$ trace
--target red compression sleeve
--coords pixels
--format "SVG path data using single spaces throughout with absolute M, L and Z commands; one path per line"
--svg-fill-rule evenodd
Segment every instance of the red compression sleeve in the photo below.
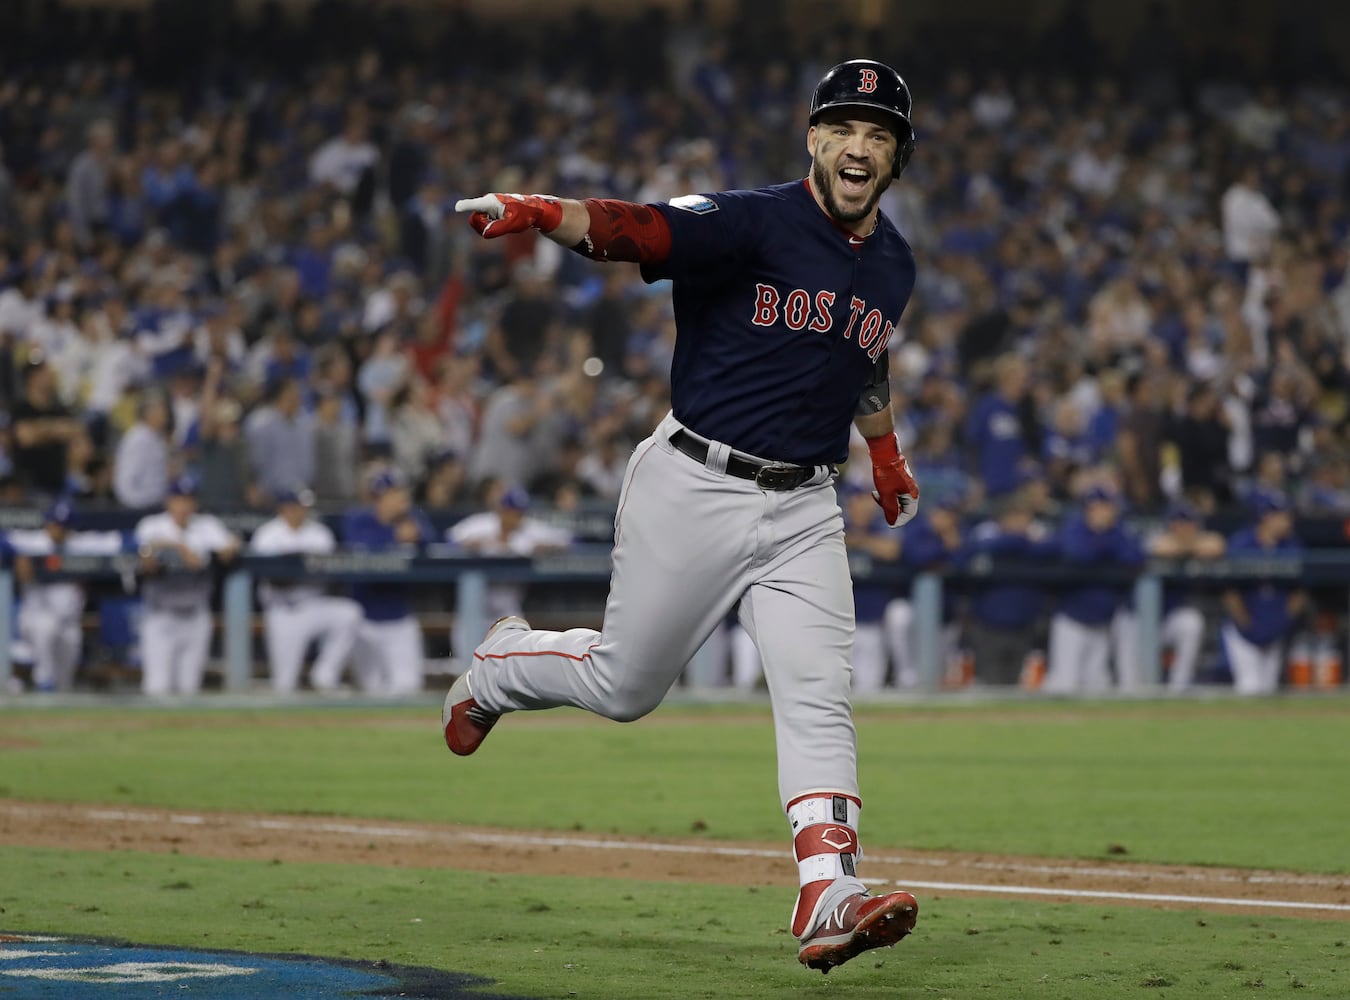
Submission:
M 671 233 L 669 225 L 662 214 L 649 206 L 610 199 L 588 199 L 583 202 L 589 213 L 590 227 L 585 237 L 571 249 L 597 261 L 622 261 L 642 263 L 658 263 L 667 259 L 671 246 Z

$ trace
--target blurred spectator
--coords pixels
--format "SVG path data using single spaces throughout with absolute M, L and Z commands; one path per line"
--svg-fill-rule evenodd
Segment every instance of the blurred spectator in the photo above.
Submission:
M 1256 581 L 1227 589 L 1222 596 L 1227 618 L 1221 629 L 1223 647 L 1232 673 L 1235 693 L 1247 695 L 1272 694 L 1278 689 L 1284 661 L 1284 644 L 1307 603 L 1307 593 L 1291 581 L 1280 585 L 1267 581 Z M 1295 555 L 1302 549 L 1295 535 L 1287 496 L 1263 490 L 1253 498 L 1254 523 L 1234 534 L 1228 541 L 1228 555 L 1235 560 L 1276 555 Z
M 321 145 L 310 160 L 309 175 L 314 183 L 327 186 L 350 198 L 356 214 L 363 215 L 370 210 L 374 195 L 375 169 L 380 159 L 379 149 L 370 141 L 367 109 L 359 104 L 350 108 L 341 133 Z
M 534 443 L 542 422 L 552 411 L 552 401 L 537 379 L 522 371 L 509 383 L 495 390 L 488 398 L 482 419 L 478 442 L 470 464 L 470 476 L 476 483 L 494 479 L 510 485 L 522 485 L 541 472 Z
M 497 322 L 489 332 L 485 345 L 485 352 L 499 378 L 509 379 L 519 373 L 533 374 L 545 352 L 557 345 L 559 337 L 555 296 L 546 278 L 534 264 L 522 263 L 516 267 L 514 274 L 514 294 L 503 309 Z
M 449 444 L 445 426 L 432 406 L 429 387 L 423 379 L 416 376 L 404 384 L 390 400 L 391 417 L 390 434 L 394 463 L 409 484 L 420 482 L 425 475 L 430 457 L 444 450 Z
M 255 481 L 264 494 L 272 498 L 284 491 L 311 487 L 314 478 L 316 444 L 313 418 L 303 411 L 301 383 L 294 378 L 283 376 L 270 386 L 264 405 L 248 416 L 244 429 L 250 461 Z
M 344 505 L 356 499 L 356 471 L 360 455 L 360 445 L 355 422 L 343 417 L 343 397 L 334 389 L 325 389 L 319 394 L 314 413 L 314 444 L 315 466 L 313 489 L 318 502 L 327 505 Z
M 981 399 L 969 416 L 966 431 L 967 444 L 974 450 L 975 469 L 987 495 L 992 498 L 1004 495 L 1016 488 L 1019 468 L 1028 452 L 1028 444 L 1023 427 L 1020 409 L 1027 390 L 1027 364 L 1018 356 L 1009 354 L 999 357 L 994 368 L 994 388 Z
M 208 363 L 203 388 L 197 445 L 199 493 L 203 503 L 215 510 L 234 511 L 258 505 L 261 499 L 254 480 L 248 449 L 242 430 L 242 408 L 239 402 L 224 391 L 222 384 L 224 364 L 216 359 Z
M 1221 206 L 1224 246 L 1227 258 L 1243 268 L 1241 275 L 1245 280 L 1247 266 L 1264 261 L 1269 253 L 1273 239 L 1279 228 L 1279 216 L 1262 190 L 1260 168 L 1253 163 L 1243 167 L 1237 177 L 1223 194 Z
M 113 467 L 113 488 L 115 497 L 123 506 L 133 510 L 144 510 L 162 505 L 168 491 L 171 473 L 168 435 L 169 413 L 162 396 L 155 391 L 146 395 L 138 404 L 136 421 L 128 428 L 118 445 Z
M 71 227 L 81 248 L 87 249 L 92 246 L 94 238 L 107 228 L 110 218 L 110 188 L 116 137 L 114 124 L 104 119 L 93 123 L 88 128 L 86 149 L 72 161 L 67 180 L 67 205 Z
M 429 509 L 446 510 L 469 500 L 467 469 L 460 455 L 452 450 L 445 450 L 431 457 L 420 500 Z M 558 506 L 555 498 L 554 505 Z
M 1116 448 L 1124 487 L 1129 500 L 1140 509 L 1151 509 L 1161 502 L 1162 444 L 1167 422 L 1167 412 L 1158 376 L 1152 373 L 1135 373 L 1127 381 L 1128 408 L 1119 426 Z
M 1113 574 L 1130 572 L 1142 565 L 1144 553 L 1138 540 L 1120 523 L 1120 498 L 1111 491 L 1098 485 L 1084 493 L 1082 514 L 1070 517 L 1062 529 L 1059 544 L 1064 559 L 1071 565 L 1101 573 L 1107 579 L 1063 591 L 1050 625 L 1046 675 L 1043 688 L 1047 693 L 1101 692 L 1111 687 L 1112 621 L 1127 603 L 1129 588 L 1126 582 L 1110 578 Z M 1117 685 L 1124 690 L 1136 685 L 1138 679 L 1134 663 L 1125 661 L 1119 646 L 1114 657 Z
M 47 364 L 40 361 L 28 365 L 23 374 L 24 382 L 24 396 L 14 407 L 11 415 L 14 444 L 13 463 L 16 471 L 33 489 L 54 497 L 62 492 L 65 484 L 68 465 L 67 449 L 71 440 L 85 432 L 83 426 L 57 398 L 52 370 Z
M 1212 499 L 1208 502 L 1229 503 L 1234 499 L 1229 462 L 1229 430 L 1226 416 L 1222 410 L 1219 397 L 1210 385 L 1202 384 L 1191 387 L 1186 400 L 1184 414 L 1174 421 L 1165 433 L 1168 441 L 1176 449 L 1182 490 L 1191 495 L 1202 493 Z

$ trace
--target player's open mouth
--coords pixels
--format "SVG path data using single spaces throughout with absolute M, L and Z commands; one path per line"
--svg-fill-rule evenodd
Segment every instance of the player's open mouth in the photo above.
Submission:
M 841 189 L 846 193 L 855 195 L 864 193 L 870 185 L 871 177 L 870 173 L 864 169 L 853 167 L 842 167 L 838 173 Z

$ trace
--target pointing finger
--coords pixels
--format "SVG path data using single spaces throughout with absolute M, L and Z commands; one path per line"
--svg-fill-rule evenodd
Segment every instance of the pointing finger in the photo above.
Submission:
M 458 200 L 455 205 L 455 212 L 481 212 L 493 219 L 499 219 L 503 216 L 505 207 L 502 201 L 493 194 L 489 194 L 475 198 Z

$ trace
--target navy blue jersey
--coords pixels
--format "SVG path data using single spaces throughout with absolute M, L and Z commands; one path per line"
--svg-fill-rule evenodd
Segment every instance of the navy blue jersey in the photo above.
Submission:
M 850 235 L 817 205 L 804 179 L 763 189 L 686 196 L 653 206 L 670 225 L 672 241 L 668 259 L 641 268 L 646 281 L 672 279 L 677 335 L 671 378 L 673 415 L 694 432 L 754 456 L 801 464 L 843 462 L 857 403 L 905 308 L 916 280 L 913 252 L 893 224 L 879 213 L 874 231 L 865 238 Z
M 408 584 L 381 580 L 353 584 L 350 594 L 362 607 L 366 620 L 374 622 L 398 621 L 412 614 L 409 598 L 411 588 Z M 396 550 L 402 547 L 395 537 L 394 526 L 381 521 L 369 507 L 348 512 L 342 523 L 342 541 L 347 548 L 358 551 Z M 418 525 L 421 543 L 429 541 L 434 537 L 432 528 L 421 511 L 413 510 L 410 515 Z
M 1071 516 L 1062 527 L 1059 539 L 1062 555 L 1065 560 L 1080 567 L 1135 568 L 1143 564 L 1145 556 L 1140 542 L 1119 524 L 1100 532 L 1091 530 L 1082 514 Z M 1127 584 L 1110 582 L 1080 584 L 1061 595 L 1059 609 L 1070 618 L 1084 625 L 1099 626 L 1108 624 L 1117 610 L 1129 602 L 1131 590 Z
M 1238 629 L 1239 633 L 1250 642 L 1259 646 L 1268 646 L 1280 640 L 1292 630 L 1295 622 L 1288 609 L 1289 596 L 1296 590 L 1296 586 L 1256 582 L 1241 585 L 1238 589 L 1249 618 L 1247 627 Z M 1226 554 L 1233 559 L 1295 555 L 1301 552 L 1301 545 L 1295 538 L 1287 538 L 1269 547 L 1262 545 L 1251 527 L 1237 531 L 1229 540 Z
M 979 624 L 1006 629 L 1024 628 L 1035 623 L 1041 615 L 1045 602 L 1045 590 L 1042 585 L 1013 582 L 1001 582 L 997 576 L 989 583 L 976 586 L 970 601 L 971 614 Z M 1004 531 L 995 520 L 976 526 L 963 548 L 958 562 L 965 563 L 979 555 L 1031 562 L 1048 562 L 1060 557 L 1058 538 L 1034 539 L 1026 534 Z

